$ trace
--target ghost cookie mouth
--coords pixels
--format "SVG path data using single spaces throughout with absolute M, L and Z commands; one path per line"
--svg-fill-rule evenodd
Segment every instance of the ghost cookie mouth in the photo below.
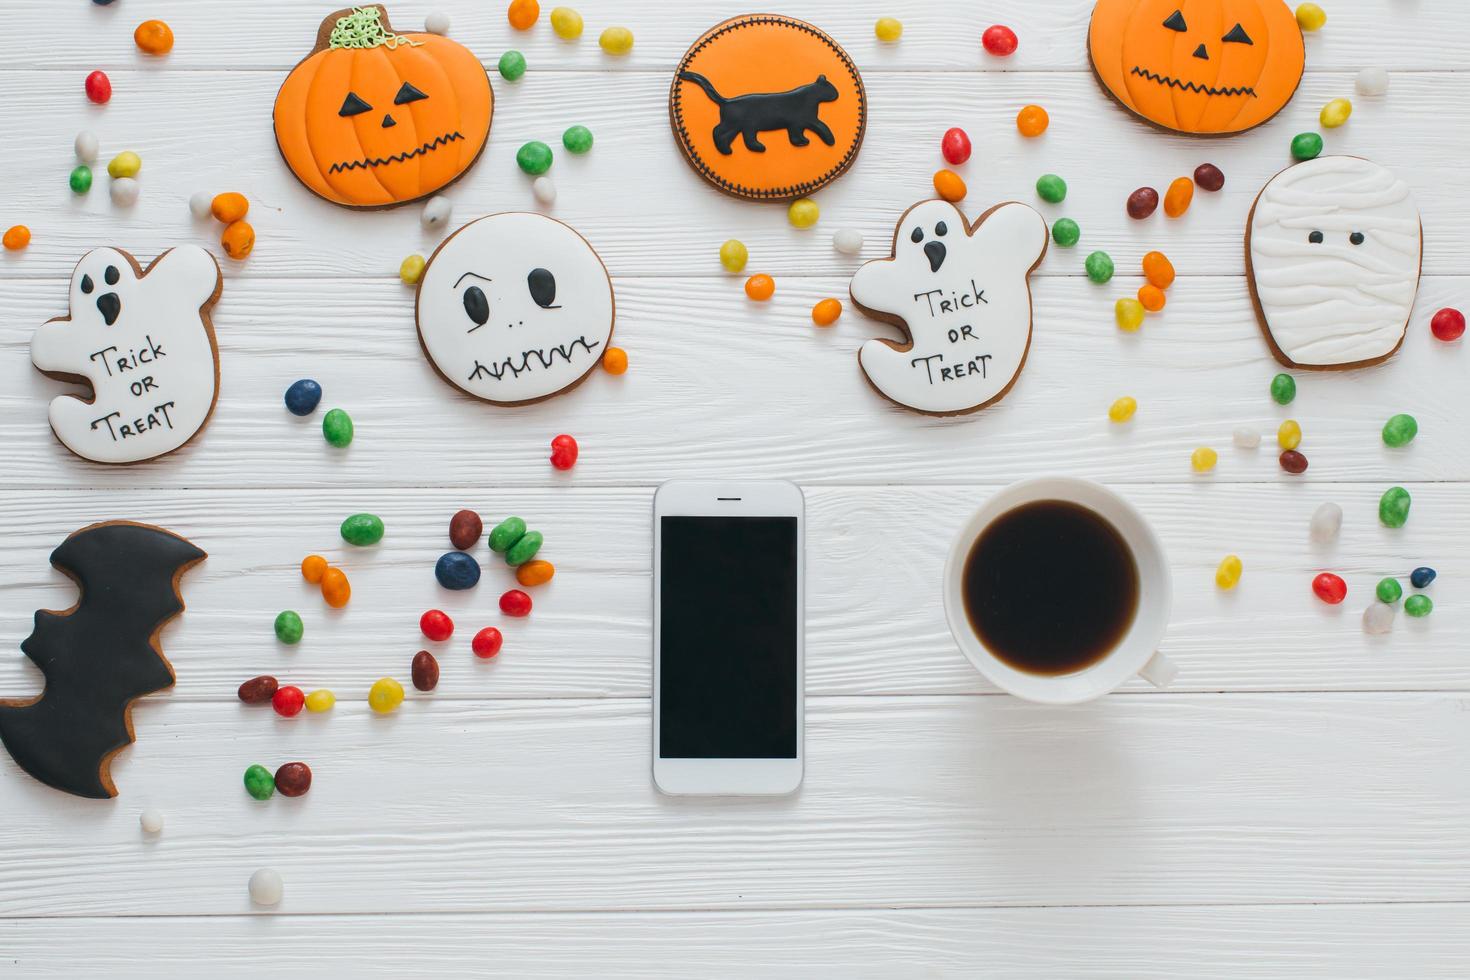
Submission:
M 583 335 L 568 343 L 544 348 L 522 351 L 519 365 L 515 361 L 513 356 L 486 366 L 476 357 L 473 369 L 466 379 L 471 382 L 487 378 L 499 381 L 506 377 L 517 378 L 524 373 L 539 369 L 544 370 L 549 369 L 560 359 L 568 364 L 572 363 L 573 355 L 578 347 L 590 355 L 601 345 L 601 341 L 591 341 Z
M 1198 93 L 1212 96 L 1235 95 L 1243 95 L 1255 98 L 1257 92 L 1250 86 L 1226 86 L 1220 87 L 1204 85 L 1193 82 L 1184 82 L 1176 78 L 1147 70 L 1139 66 L 1134 66 L 1131 74 L 1162 85 L 1171 88 L 1186 92 Z
M 430 152 L 440 147 L 465 138 L 461 132 L 454 131 L 440 136 L 414 149 L 386 157 L 369 157 L 358 160 L 334 163 L 329 168 L 328 173 L 335 173 L 360 169 L 368 169 L 395 163 L 404 162 Z

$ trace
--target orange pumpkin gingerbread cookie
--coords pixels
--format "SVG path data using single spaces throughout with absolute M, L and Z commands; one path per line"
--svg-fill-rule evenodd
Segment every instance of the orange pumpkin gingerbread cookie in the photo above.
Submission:
M 453 40 L 431 33 L 394 34 L 390 28 L 385 10 L 380 4 L 339 10 L 323 20 L 314 50 L 289 73 L 276 98 L 273 124 L 279 149 L 294 174 L 313 192 L 334 203 L 353 208 L 388 208 L 430 196 L 463 175 L 478 158 L 487 140 L 493 112 L 493 95 L 486 70 L 473 53 Z
M 782 200 L 808 195 L 845 173 L 855 159 L 865 132 L 867 107 L 864 87 L 857 69 L 840 45 L 814 26 L 792 18 L 773 15 L 746 15 L 720 23 L 697 40 L 680 62 L 670 91 L 670 116 L 674 134 L 692 167 L 720 190 L 751 200 Z
M 1305 49 L 1301 28 L 1285 0 L 1098 0 L 1089 27 L 1089 53 L 1095 73 L 1106 90 L 1128 110 L 1161 128 L 1194 135 L 1225 135 L 1243 132 L 1270 120 L 1292 100 L 1304 73 Z

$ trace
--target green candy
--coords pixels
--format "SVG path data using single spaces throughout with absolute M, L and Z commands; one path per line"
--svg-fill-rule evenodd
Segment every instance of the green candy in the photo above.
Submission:
M 93 175 L 91 169 L 84 165 L 79 165 L 71 171 L 69 178 L 70 189 L 77 194 L 85 194 L 90 190 L 93 180 Z
M 534 557 L 543 544 L 543 535 L 536 531 L 528 531 L 505 552 L 505 563 L 513 567 L 520 566 Z
M 347 447 L 352 441 L 354 434 L 354 427 L 351 419 L 345 411 L 334 408 L 326 413 L 322 422 L 322 428 L 323 436 L 330 445 L 339 448 Z
M 248 767 L 244 774 L 243 780 L 246 789 L 250 796 L 257 800 L 265 801 L 271 798 L 275 792 L 275 781 L 271 771 L 259 764 L 255 764 Z
M 1433 611 L 1433 601 L 1427 595 L 1413 595 L 1406 600 L 1404 606 L 1405 613 L 1411 617 L 1420 618 L 1427 616 Z
M 291 610 L 287 610 L 278 614 L 274 622 L 275 635 L 280 642 L 290 645 L 294 645 L 302 639 L 304 632 L 304 624 L 299 614 Z
M 524 75 L 527 65 L 524 55 L 516 50 L 507 50 L 500 58 L 497 65 L 499 73 L 508 81 L 516 81 Z
M 573 154 L 582 154 L 591 150 L 593 143 L 593 135 L 587 127 L 580 125 L 573 125 L 564 132 L 562 139 L 564 147 Z
M 1095 251 L 1087 256 L 1085 263 L 1086 274 L 1092 282 L 1101 284 L 1106 283 L 1113 277 L 1115 267 L 1112 258 L 1104 251 Z
M 1411 506 L 1411 495 L 1405 488 L 1396 486 L 1389 489 L 1380 497 L 1379 512 L 1380 521 L 1386 526 L 1392 528 L 1401 528 L 1406 524 Z
M 365 546 L 376 544 L 383 538 L 385 531 L 384 522 L 376 515 L 364 513 L 349 516 L 341 523 L 340 530 L 342 538 L 352 545 Z
M 1297 392 L 1297 386 L 1293 377 L 1283 373 L 1275 376 L 1272 380 L 1270 386 L 1270 393 L 1273 400 L 1281 405 L 1288 405 L 1295 399 Z
M 504 520 L 493 529 L 489 536 L 489 546 L 493 552 L 501 554 L 507 553 L 526 533 L 526 522 L 522 519 L 514 516 Z
M 1066 198 L 1067 190 L 1066 182 L 1060 177 L 1054 174 L 1046 174 L 1038 179 L 1036 185 L 1036 191 L 1041 198 L 1050 203 L 1060 203 Z
M 1052 229 L 1052 237 L 1056 244 L 1063 247 L 1071 247 L 1076 245 L 1080 239 L 1080 228 L 1076 221 L 1069 218 L 1061 218 L 1054 223 Z
M 537 175 L 544 174 L 551 167 L 553 158 L 552 151 L 548 145 L 539 141 L 530 141 L 520 147 L 516 155 L 516 161 L 521 170 L 530 175 Z
M 1376 596 L 1381 602 L 1391 605 L 1399 601 L 1403 592 L 1401 584 L 1394 578 L 1389 577 L 1381 580 L 1376 587 Z
M 1303 161 L 1316 158 L 1323 152 L 1324 142 L 1320 134 L 1313 132 L 1307 132 L 1296 135 L 1291 142 L 1291 154 L 1296 160 Z
M 1385 444 L 1394 448 L 1402 447 L 1413 441 L 1418 431 L 1417 421 L 1413 416 L 1406 414 L 1398 414 L 1391 417 L 1385 424 L 1382 431 L 1382 439 Z

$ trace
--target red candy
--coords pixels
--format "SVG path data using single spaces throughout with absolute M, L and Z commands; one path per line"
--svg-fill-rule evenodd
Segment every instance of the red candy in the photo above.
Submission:
M 108 103 L 112 95 L 112 88 L 109 77 L 101 70 L 95 70 L 86 77 L 84 85 L 87 98 L 95 104 L 103 104 Z
M 571 435 L 561 434 L 552 439 L 550 460 L 554 468 L 561 470 L 569 470 L 576 464 L 579 452 L 578 442 Z
M 962 128 L 955 127 L 949 129 L 942 138 L 941 147 L 942 153 L 946 161 L 952 165 L 964 164 L 970 157 L 972 152 L 972 144 L 966 132 Z
M 1431 330 L 1436 338 L 1445 342 L 1451 342 L 1457 340 L 1465 333 L 1466 325 L 1466 318 L 1460 311 L 1452 308 L 1444 308 L 1434 314 L 1431 323 Z
M 425 637 L 432 641 L 441 641 L 446 640 L 453 634 L 454 626 L 452 619 L 441 610 L 431 609 L 422 614 L 420 621 L 421 631 Z
M 1317 597 L 1326 603 L 1334 605 L 1340 604 L 1345 600 L 1347 592 L 1347 586 L 1342 578 L 1332 573 L 1322 573 L 1315 577 L 1312 583 L 1312 588 Z
M 1000 57 L 1010 56 L 1017 50 L 1019 41 L 1015 32 L 1008 27 L 1001 25 L 993 25 L 985 30 L 982 36 L 982 43 L 984 48 L 989 54 Z
M 472 649 L 475 655 L 482 659 L 491 659 L 499 653 L 503 643 L 503 637 L 500 631 L 494 627 L 487 627 L 480 630 L 472 640 Z M 503 609 L 505 601 L 503 597 L 502 604 Z
M 1130 194 L 1126 203 L 1126 209 L 1129 216 L 1135 220 L 1142 220 L 1151 216 L 1157 209 L 1160 199 L 1158 192 L 1152 187 L 1141 187 Z
M 282 686 L 276 691 L 272 698 L 272 705 L 276 713 L 284 717 L 293 717 L 302 711 L 305 701 L 305 696 L 300 688 L 293 686 Z
M 267 675 L 262 675 L 244 682 L 238 689 L 238 697 L 240 701 L 249 704 L 260 704 L 271 702 L 279 687 L 277 679 Z
M 1205 163 L 1198 166 L 1194 173 L 1194 181 L 1201 189 L 1210 192 L 1217 192 L 1223 188 L 1225 181 L 1225 177 L 1222 171 L 1214 165 L 1209 163 Z
M 524 617 L 530 613 L 532 606 L 531 597 L 523 591 L 514 589 L 506 592 L 500 597 L 499 604 L 501 611 L 506 615 L 514 617 Z
M 1295 450 L 1287 450 L 1280 454 L 1279 461 L 1282 469 L 1290 474 L 1298 475 L 1306 471 L 1308 467 L 1308 460 L 1303 454 Z

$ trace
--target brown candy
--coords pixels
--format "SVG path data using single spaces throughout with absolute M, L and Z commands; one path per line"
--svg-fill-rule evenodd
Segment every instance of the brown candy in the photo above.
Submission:
M 307 764 L 300 762 L 293 762 L 282 765 L 276 772 L 274 778 L 276 790 L 284 796 L 293 798 L 305 795 L 311 787 L 312 779 L 312 771 Z
M 483 530 L 482 518 L 474 511 L 467 509 L 462 509 L 453 515 L 450 523 L 449 534 L 453 547 L 463 551 L 471 548 L 478 542 Z
M 1209 163 L 1205 163 L 1197 167 L 1194 173 L 1194 182 L 1203 190 L 1209 192 L 1217 192 L 1223 188 L 1225 181 L 1225 176 L 1219 168 Z
M 1131 193 L 1127 200 L 1127 212 L 1130 217 L 1136 220 L 1144 220 L 1153 214 L 1159 205 L 1160 199 L 1158 192 L 1153 187 L 1142 187 Z
M 439 665 L 435 657 L 428 651 L 421 650 L 414 657 L 411 664 L 411 674 L 413 686 L 418 690 L 424 692 L 432 691 L 438 684 L 440 673 Z
M 238 690 L 239 701 L 249 704 L 258 704 L 271 702 L 278 688 L 278 682 L 276 678 L 267 675 L 263 675 L 251 679 L 243 683 Z

